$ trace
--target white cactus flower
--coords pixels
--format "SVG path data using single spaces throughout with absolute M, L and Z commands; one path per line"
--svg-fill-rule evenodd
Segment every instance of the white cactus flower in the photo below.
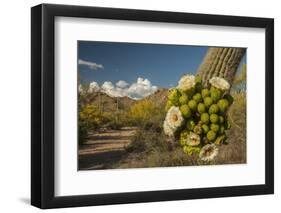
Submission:
M 166 117 L 163 126 L 164 132 L 166 135 L 171 137 L 174 136 L 175 131 L 183 124 L 184 120 L 180 111 L 178 107 L 172 106 L 168 111 L 166 115 Z
M 168 111 L 166 115 L 165 121 L 167 122 L 167 126 L 168 124 L 172 129 L 177 130 L 183 123 L 184 119 L 178 107 L 172 106 Z
M 172 137 L 174 136 L 175 129 L 172 129 L 168 124 L 166 120 L 165 119 L 163 126 L 164 132 L 167 136 Z
M 201 150 L 199 154 L 199 158 L 203 161 L 210 161 L 215 160 L 213 159 L 217 156 L 218 152 L 218 149 L 216 145 L 214 144 L 208 144 L 204 146 Z
M 186 141 L 186 145 L 192 146 L 196 146 L 200 144 L 200 136 L 192 132 L 191 131 L 187 137 Z
M 218 89 L 224 90 L 225 91 L 230 89 L 230 85 L 224 78 L 218 77 L 214 77 L 209 80 L 209 81 L 212 86 Z
M 178 88 L 184 90 L 188 90 L 195 86 L 196 82 L 195 80 L 195 76 L 193 75 L 185 75 L 179 80 L 178 84 Z

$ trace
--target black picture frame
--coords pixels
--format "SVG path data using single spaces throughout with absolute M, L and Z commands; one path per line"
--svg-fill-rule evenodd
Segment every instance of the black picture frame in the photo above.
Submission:
M 31 8 L 31 98 L 31 168 L 31 204 L 37 207 L 45 209 L 52 208 L 114 204 L 147 202 L 205 198 L 213 198 L 233 196 L 244 196 L 251 195 L 270 194 L 274 193 L 274 20 L 269 18 L 264 18 L 233 16 L 216 15 L 185 13 L 123 9 L 119 9 L 96 7 L 74 6 L 46 4 L 42 4 Z M 266 33 L 265 63 L 266 105 L 265 168 L 265 184 L 257 185 L 235 186 L 231 186 L 208 188 L 184 189 L 122 193 L 64 196 L 56 197 L 54 194 L 55 185 L 54 154 L 55 111 L 54 58 L 54 21 L 57 16 L 69 17 L 92 18 L 154 22 L 209 25 L 247 27 L 254 28 L 264 28 Z

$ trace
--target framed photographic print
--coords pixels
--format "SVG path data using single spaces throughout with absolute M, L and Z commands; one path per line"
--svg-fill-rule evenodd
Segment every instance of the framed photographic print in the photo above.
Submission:
M 267 18 L 261 18 L 121 9 L 43 4 L 31 8 L 32 76 L 31 204 L 40 208 L 52 208 L 97 205 L 207 198 L 269 194 L 274 193 L 274 20 Z

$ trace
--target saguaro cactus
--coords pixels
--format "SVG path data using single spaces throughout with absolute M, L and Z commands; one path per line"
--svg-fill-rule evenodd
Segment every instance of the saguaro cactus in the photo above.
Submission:
M 246 50 L 245 48 L 216 48 L 212 47 L 208 49 L 208 50 L 203 61 L 199 67 L 197 71 L 197 74 L 201 76 L 203 81 L 203 83 L 205 86 L 208 84 L 208 80 L 213 77 L 220 77 L 224 78 L 232 85 L 233 80 L 238 67 L 241 60 Z

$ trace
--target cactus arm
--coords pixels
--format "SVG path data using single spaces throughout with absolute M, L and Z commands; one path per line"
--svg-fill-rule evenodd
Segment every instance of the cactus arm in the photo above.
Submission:
M 240 62 L 246 50 L 245 48 L 224 48 L 210 47 L 207 52 L 206 55 L 203 60 L 197 71 L 197 74 L 202 77 L 203 83 L 205 86 L 208 85 L 208 80 L 211 78 L 216 76 L 225 78 L 228 82 L 232 85 L 234 77 Z

